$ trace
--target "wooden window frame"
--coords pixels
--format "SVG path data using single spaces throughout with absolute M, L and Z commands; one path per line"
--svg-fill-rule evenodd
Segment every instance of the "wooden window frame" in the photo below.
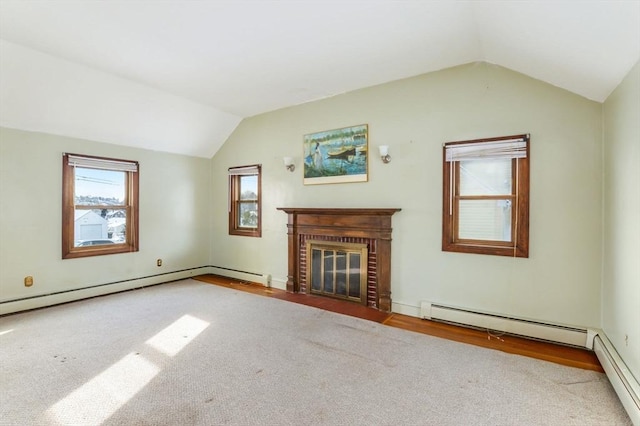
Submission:
M 529 258 L 529 204 L 530 182 L 530 139 L 528 134 L 511 136 L 470 140 L 465 141 L 449 142 L 443 146 L 443 196 L 442 219 L 442 250 L 451 252 L 468 253 Z M 484 240 L 463 240 L 458 237 L 458 202 L 462 199 L 459 195 L 460 169 L 459 161 L 447 161 L 446 154 L 446 147 L 457 144 L 466 144 L 510 140 L 519 138 L 526 139 L 526 158 L 512 158 L 513 175 L 512 196 L 483 196 L 469 197 L 476 199 L 512 199 L 512 242 Z
M 235 167 L 229 169 L 229 216 L 228 220 L 229 226 L 229 235 L 245 236 L 250 237 L 261 237 L 261 220 L 262 216 L 261 211 L 262 199 L 261 180 L 262 176 L 260 164 L 247 166 Z M 257 186 L 258 192 L 256 200 L 240 200 L 240 181 L 243 175 L 235 175 L 230 172 L 235 169 L 242 169 L 245 168 L 257 168 L 257 173 L 251 175 L 257 175 Z M 257 202 L 257 228 L 241 227 L 239 219 L 240 205 L 245 202 Z
M 138 221 L 139 213 L 139 166 L 137 162 L 133 161 L 86 155 L 64 153 L 62 160 L 62 259 L 69 259 L 140 251 L 139 250 L 139 225 Z M 75 167 L 69 163 L 69 156 L 81 157 L 87 159 L 103 160 L 135 164 L 137 172 L 126 172 L 125 188 L 126 188 L 125 202 L 123 206 L 115 206 L 118 209 L 126 210 L 126 222 L 127 226 L 126 241 L 121 243 L 79 247 L 75 247 L 74 225 L 75 219 Z M 96 209 L 113 209 L 114 206 L 90 206 Z

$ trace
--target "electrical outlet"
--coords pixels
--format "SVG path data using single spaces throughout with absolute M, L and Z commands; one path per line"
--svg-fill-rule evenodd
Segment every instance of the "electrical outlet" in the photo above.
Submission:
M 24 278 L 24 283 L 25 287 L 29 287 L 33 285 L 33 278 L 32 276 L 28 276 Z
M 267 287 L 271 287 L 272 285 L 272 278 L 271 274 L 268 274 L 267 277 Z
M 162 259 L 157 259 L 157 266 L 160 267 L 162 266 Z
M 625 334 L 625 346 L 628 346 L 628 340 L 629 338 L 627 334 Z

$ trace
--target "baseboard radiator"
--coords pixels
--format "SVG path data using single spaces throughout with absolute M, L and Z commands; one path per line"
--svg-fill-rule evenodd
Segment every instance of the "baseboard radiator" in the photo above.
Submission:
M 548 324 L 527 320 L 486 313 L 476 312 L 466 309 L 441 305 L 426 301 L 422 301 L 420 307 L 420 318 L 434 320 L 485 329 L 491 332 L 512 334 L 525 337 L 582 347 L 589 347 L 590 335 L 588 330 L 565 326 Z
M 593 349 L 608 378 L 634 425 L 640 426 L 640 385 L 637 380 L 632 374 L 604 333 L 600 332 L 595 336 L 593 343 Z
M 634 425 L 640 426 L 640 385 L 608 339 L 602 330 L 592 329 L 583 329 L 559 325 L 549 324 L 486 313 L 477 312 L 466 309 L 442 305 L 426 301 L 422 301 L 420 305 L 420 317 L 426 319 L 483 329 L 497 333 L 504 333 L 586 348 L 594 351 L 607 376 Z

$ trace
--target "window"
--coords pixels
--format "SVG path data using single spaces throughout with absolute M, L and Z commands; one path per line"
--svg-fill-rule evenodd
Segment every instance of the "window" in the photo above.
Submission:
M 528 257 L 529 235 L 529 135 L 518 135 L 513 136 L 445 143 L 443 150 L 443 224 L 442 251 L 449 251 L 519 257 Z
M 239 235 L 255 237 L 261 237 L 261 165 L 246 166 L 229 168 L 229 235 Z
M 62 225 L 62 259 L 138 251 L 138 193 L 139 169 L 138 162 L 71 154 L 63 154 Z

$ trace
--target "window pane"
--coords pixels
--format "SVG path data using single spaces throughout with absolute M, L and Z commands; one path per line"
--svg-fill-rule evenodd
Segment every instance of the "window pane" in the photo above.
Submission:
M 122 209 L 114 210 L 110 209 L 106 211 L 106 216 L 108 224 L 108 238 L 117 243 L 122 243 L 126 242 L 127 219 L 126 210 Z
M 126 172 L 94 169 L 75 167 L 75 205 L 124 205 L 125 199 L 126 187 L 125 189 Z
M 347 292 L 347 253 L 340 251 L 336 251 L 336 293 L 340 295 L 346 296 Z
M 248 176 L 240 176 L 240 200 L 257 200 L 258 196 L 258 175 L 250 175 Z
M 76 209 L 74 220 L 74 247 L 81 247 L 117 243 L 122 243 L 126 242 L 126 210 L 122 209 L 96 209 L 90 210 Z
M 460 195 L 512 195 L 512 159 L 494 159 L 490 160 L 460 161 Z
M 459 200 L 459 220 L 458 237 L 461 239 L 484 240 L 511 242 L 511 200 Z
M 349 260 L 349 296 L 354 297 L 360 298 L 360 281 L 361 277 L 360 264 L 360 259 L 361 255 L 358 253 L 349 253 Z
M 321 285 L 322 279 L 321 281 L 322 261 L 322 251 L 317 249 L 313 249 L 312 252 L 311 280 L 311 289 L 317 291 L 321 291 Z
M 324 253 L 324 275 L 323 279 L 324 283 L 323 287 L 323 291 L 329 293 L 334 293 L 334 286 L 333 271 L 334 273 L 333 258 L 334 252 L 327 249 Z
M 258 214 L 257 212 L 258 206 L 257 202 L 240 202 L 240 208 L 238 220 L 239 220 L 239 227 L 248 228 L 257 228 L 258 224 Z

